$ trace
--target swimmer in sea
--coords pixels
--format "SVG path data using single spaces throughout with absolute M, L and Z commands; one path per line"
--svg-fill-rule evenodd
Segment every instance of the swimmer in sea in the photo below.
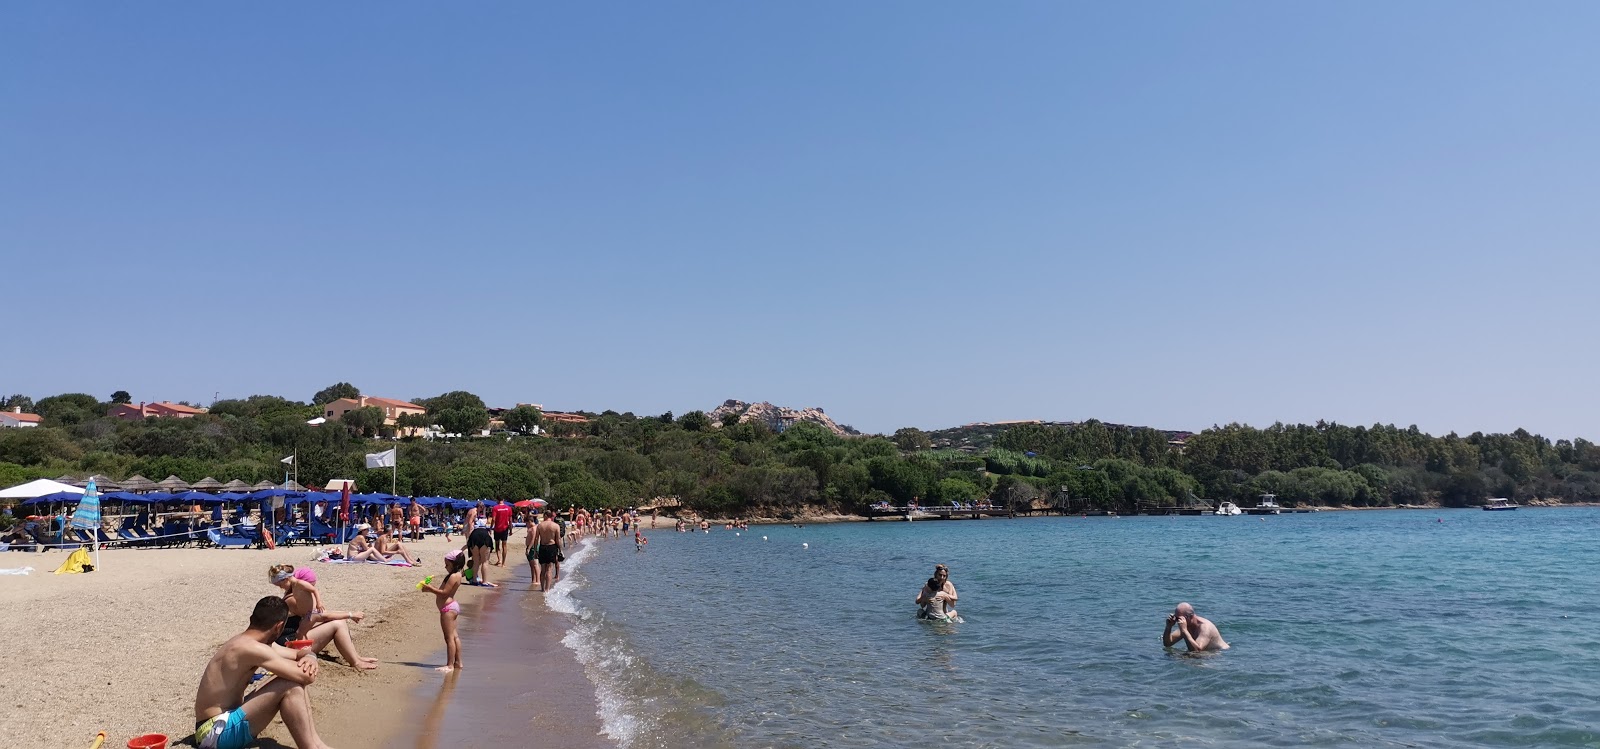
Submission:
M 1216 626 L 1209 620 L 1197 615 L 1190 603 L 1180 603 L 1167 618 L 1163 638 L 1164 647 L 1173 647 L 1180 639 L 1185 643 L 1189 652 L 1224 650 L 1231 648 L 1224 640 Z
M 915 602 L 919 605 L 918 618 L 945 621 L 954 620 L 958 615 L 954 607 L 957 597 L 955 587 L 948 581 L 949 575 L 948 568 L 942 564 L 935 565 L 933 576 L 919 592 Z

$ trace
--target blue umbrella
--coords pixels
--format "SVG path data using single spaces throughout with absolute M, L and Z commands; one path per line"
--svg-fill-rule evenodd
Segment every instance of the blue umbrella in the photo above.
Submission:
M 173 496 L 174 500 L 204 504 L 223 504 L 226 500 L 214 495 L 208 493 L 196 491 L 190 491 Z
M 67 492 L 63 491 L 25 500 L 19 503 L 19 505 L 65 503 L 75 503 L 79 501 L 83 494 L 76 492 Z

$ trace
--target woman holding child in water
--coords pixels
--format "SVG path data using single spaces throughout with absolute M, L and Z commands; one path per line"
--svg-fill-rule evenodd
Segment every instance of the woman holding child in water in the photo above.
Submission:
M 440 623 L 447 650 L 447 664 L 435 670 L 443 672 L 452 672 L 462 668 L 460 652 L 460 640 L 458 635 L 456 621 L 460 613 L 460 605 L 453 597 L 462 582 L 462 571 L 465 565 L 464 553 L 459 550 L 452 550 L 444 556 L 447 575 L 437 587 L 426 580 L 418 585 L 418 590 L 433 593 L 436 597 L 436 605 L 440 612 Z
M 917 618 L 940 621 L 958 621 L 958 615 L 954 607 L 957 598 L 957 594 L 953 584 L 949 582 L 948 568 L 942 564 L 936 564 L 933 575 L 919 592 L 915 602 L 920 606 Z

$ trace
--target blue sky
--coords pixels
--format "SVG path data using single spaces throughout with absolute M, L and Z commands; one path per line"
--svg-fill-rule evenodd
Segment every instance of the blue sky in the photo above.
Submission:
M 1599 5 L 1472 3 L 726 3 L 616 4 L 12 4 L 0 11 L 0 264 L 8 344 L 0 358 L 0 391 L 32 394 L 127 389 L 140 401 L 274 393 L 300 399 L 343 379 L 374 395 L 407 398 L 467 388 L 494 404 L 680 413 L 734 398 L 822 408 L 868 432 L 1018 418 L 1107 420 L 1180 429 L 1281 420 L 1416 424 L 1432 432 L 1529 429 L 1554 437 L 1600 437 L 1600 401 L 1595 395 L 1600 170 Z

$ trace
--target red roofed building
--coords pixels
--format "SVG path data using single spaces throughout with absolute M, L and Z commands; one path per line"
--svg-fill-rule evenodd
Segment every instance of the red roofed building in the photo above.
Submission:
M 138 420 L 148 418 L 191 418 L 198 415 L 207 413 L 207 409 L 168 402 L 155 402 L 153 403 L 141 403 L 137 406 L 130 404 L 114 404 L 108 411 L 109 416 L 129 420 Z
M 324 405 L 324 417 L 330 420 L 339 420 L 349 411 L 366 407 L 378 407 L 384 412 L 384 425 L 394 425 L 398 417 L 409 414 L 426 414 L 426 409 L 419 405 L 399 400 L 366 396 L 355 398 L 341 398 Z
M 0 411 L 0 427 L 21 428 L 37 427 L 42 420 L 40 415 L 28 413 L 23 413 L 20 407 L 14 407 L 8 411 Z

